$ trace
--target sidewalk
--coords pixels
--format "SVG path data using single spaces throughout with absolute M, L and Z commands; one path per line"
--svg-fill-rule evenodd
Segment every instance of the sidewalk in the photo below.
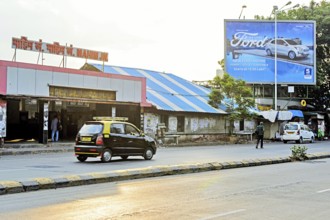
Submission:
M 68 152 L 73 152 L 74 150 L 74 144 L 76 144 L 72 141 L 68 141 L 50 142 L 46 144 L 39 143 L 35 141 L 25 141 L 23 142 L 19 142 L 5 143 L 3 147 L 4 148 L 0 148 L 0 156 L 17 155 L 32 154 L 47 153 Z

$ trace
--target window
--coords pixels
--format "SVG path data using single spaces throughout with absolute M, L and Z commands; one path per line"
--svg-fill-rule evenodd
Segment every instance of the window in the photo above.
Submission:
M 285 125 L 284 131 L 285 130 L 298 130 L 298 125 L 294 124 L 289 124 Z
M 164 123 L 166 128 L 165 129 L 167 132 L 168 130 L 168 117 L 169 119 L 168 115 L 161 115 L 160 118 L 160 123 Z
M 122 124 L 111 124 L 110 131 L 112 133 L 120 134 L 124 134 L 124 125 Z
M 244 130 L 244 119 L 242 120 L 240 120 L 239 125 L 239 129 L 240 131 Z
M 96 134 L 101 133 L 102 129 L 103 129 L 103 125 L 101 124 L 87 124 L 83 125 L 83 126 L 80 131 L 80 133 L 91 133 Z
M 177 131 L 180 132 L 184 132 L 184 128 L 185 118 L 184 116 L 178 116 L 177 119 Z
M 139 135 L 139 131 L 137 129 L 130 125 L 126 125 L 126 128 L 125 133 L 128 134 L 138 136 Z
M 277 89 L 278 93 L 278 97 L 285 98 L 289 97 L 288 90 L 289 89 L 285 86 L 286 87 L 278 87 L 278 91 Z
M 269 97 L 273 97 L 273 86 L 269 85 L 255 85 L 254 88 L 254 93 L 255 97 L 263 97 L 261 98 Z

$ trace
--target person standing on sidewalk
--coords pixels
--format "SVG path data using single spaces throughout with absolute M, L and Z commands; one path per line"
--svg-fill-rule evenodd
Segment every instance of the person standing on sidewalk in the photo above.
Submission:
M 260 145 L 262 149 L 263 147 L 263 143 L 264 133 L 264 129 L 263 122 L 260 122 L 260 123 L 257 127 L 255 132 L 257 136 L 257 142 L 256 147 L 257 149 L 260 141 Z
M 51 128 L 52 134 L 51 133 L 52 141 L 53 142 L 58 141 L 58 135 L 59 137 L 58 129 L 58 125 L 59 121 L 57 116 L 56 114 L 52 120 L 51 124 Z

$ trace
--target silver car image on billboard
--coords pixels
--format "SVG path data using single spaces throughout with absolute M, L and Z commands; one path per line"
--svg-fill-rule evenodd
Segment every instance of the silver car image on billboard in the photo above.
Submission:
M 285 56 L 292 60 L 296 59 L 297 58 L 306 58 L 309 54 L 310 49 L 306 46 L 301 44 L 293 39 L 281 38 L 280 39 L 276 39 L 277 46 L 276 51 L 277 49 L 277 55 L 280 55 Z M 268 56 L 273 56 L 275 53 L 275 39 L 273 39 L 265 45 L 265 50 Z

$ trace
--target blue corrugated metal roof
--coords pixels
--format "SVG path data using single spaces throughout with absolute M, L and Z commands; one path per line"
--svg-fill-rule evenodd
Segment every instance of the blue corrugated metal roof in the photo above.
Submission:
M 226 112 L 220 109 L 217 109 L 208 104 L 208 94 L 210 93 L 210 89 L 197 85 L 175 75 L 171 74 L 148 70 L 135 68 L 112 66 L 97 64 L 90 64 L 102 71 L 103 68 L 105 73 L 119 74 L 146 78 L 147 88 L 147 101 L 154 105 L 157 109 L 170 111 L 191 112 L 217 113 L 221 113 L 225 114 Z

